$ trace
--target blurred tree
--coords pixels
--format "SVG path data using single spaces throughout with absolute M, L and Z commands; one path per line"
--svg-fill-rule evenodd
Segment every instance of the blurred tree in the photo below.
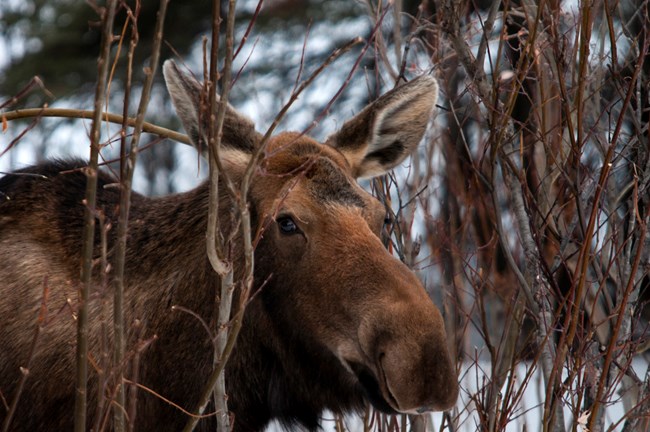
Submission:
M 253 77 L 240 80 L 230 100 L 237 106 L 248 105 L 248 115 L 256 115 L 261 128 L 280 108 L 301 69 L 306 74 L 318 65 L 337 47 L 356 36 L 369 37 L 370 25 L 359 26 L 359 22 L 369 22 L 364 15 L 366 10 L 361 3 L 338 0 L 326 2 L 302 0 L 239 0 L 237 11 L 237 38 L 243 37 L 252 19 L 255 23 L 245 48 L 238 58 L 237 69 L 245 65 L 244 72 Z M 39 76 L 59 106 L 86 108 L 94 90 L 96 75 L 96 61 L 99 48 L 98 7 L 94 2 L 78 2 L 67 0 L 28 0 L 23 2 L 9 2 L 0 9 L 0 50 L 4 49 L 8 62 L 0 71 L 0 95 L 13 96 L 35 76 Z M 169 4 L 161 58 L 180 57 L 188 62 L 194 73 L 200 74 L 202 37 L 210 33 L 211 4 L 207 2 L 173 2 Z M 113 49 L 114 56 L 118 49 L 117 38 L 123 30 L 128 7 L 137 14 L 138 42 L 134 56 L 132 109 L 134 113 L 139 86 L 144 80 L 143 68 L 151 51 L 158 0 L 120 3 L 114 28 L 116 39 Z M 141 159 L 147 183 L 141 190 L 148 193 L 161 194 L 176 190 L 168 175 L 155 174 L 162 166 L 169 175 L 179 167 L 175 144 L 158 143 L 151 156 Z M 46 121 L 41 121 L 37 127 L 21 141 L 21 147 L 31 146 L 37 159 L 53 154 L 48 150 L 61 147 L 59 134 L 44 131 Z M 109 111 L 119 112 L 122 104 L 127 47 L 122 45 L 113 80 Z M 313 120 L 313 116 L 327 107 L 322 88 L 302 97 L 301 104 L 309 107 L 293 128 L 306 128 Z M 161 125 L 176 128 L 180 127 L 167 102 L 167 93 L 158 85 L 157 92 L 161 99 L 155 110 L 150 108 L 147 118 Z M 46 92 L 34 91 L 17 106 L 36 106 L 54 103 Z M 332 82 L 345 82 L 344 75 L 349 69 L 341 68 Z M 353 111 L 367 100 L 354 97 Z M 252 95 L 264 100 L 264 110 L 259 109 Z M 71 146 L 79 139 L 68 135 L 66 146 Z M 301 50 L 305 43 L 317 45 L 316 49 Z M 226 18 L 227 2 L 222 2 L 222 19 Z M 11 133 L 18 134 L 20 129 L 14 126 L 6 138 L 11 141 Z M 63 125 L 72 123 L 58 119 L 55 124 Z M 331 31 L 346 26 L 354 30 Z M 26 163 L 16 160 L 17 166 Z
M 81 2 L 66 0 L 28 0 L 23 2 L 9 3 L 0 11 L 0 37 L 4 39 L 10 55 L 9 62 L 0 75 L 0 94 L 10 95 L 23 86 L 35 75 L 39 75 L 53 94 L 58 97 L 64 97 L 73 93 L 91 91 L 95 78 L 95 65 L 99 44 L 98 14 L 94 9 L 93 2 Z M 259 3 L 263 5 L 254 26 L 259 34 L 273 34 L 273 38 L 282 38 L 284 31 L 294 25 L 301 23 L 328 21 L 335 23 L 361 14 L 365 10 L 357 2 L 300 0 L 239 1 L 237 21 L 245 25 L 250 21 Z M 211 2 L 185 2 L 171 1 L 169 7 L 162 58 L 172 58 L 174 49 L 182 56 L 187 55 L 200 36 L 210 33 Z M 136 50 L 135 65 L 143 65 L 151 50 L 158 0 L 141 0 L 138 18 L 139 43 Z M 116 16 L 115 33 L 120 32 L 127 17 L 126 9 L 122 4 Z M 144 78 L 140 67 L 135 67 L 134 83 Z M 118 80 L 123 74 L 124 62 L 119 62 L 116 76 Z M 227 2 L 222 2 L 222 16 L 225 20 L 227 12 Z

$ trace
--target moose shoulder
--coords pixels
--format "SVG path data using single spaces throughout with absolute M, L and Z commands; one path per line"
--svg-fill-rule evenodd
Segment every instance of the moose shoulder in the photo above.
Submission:
M 355 178 L 378 176 L 400 163 L 421 139 L 437 97 L 437 83 L 425 75 L 387 93 L 348 122 L 323 144 L 298 133 L 282 133 L 271 139 L 248 196 L 254 231 L 264 230 L 255 251 L 254 287 L 257 291 L 247 309 L 239 339 L 226 370 L 228 401 L 237 431 L 259 431 L 272 419 L 316 429 L 321 411 L 345 412 L 362 408 L 366 401 L 384 412 L 418 413 L 449 408 L 455 403 L 458 387 L 454 364 L 449 357 L 443 320 L 415 275 L 383 248 L 379 235 L 385 217 L 382 205 L 356 184 Z M 51 161 L 0 178 L 0 391 L 9 400 L 16 391 L 22 368 L 30 361 L 29 373 L 12 424 L 12 430 L 70 430 L 74 403 L 75 312 L 78 287 L 85 181 L 82 162 Z M 133 194 L 125 278 L 125 313 L 129 327 L 129 346 L 155 335 L 157 339 L 140 355 L 138 371 L 127 370 L 127 377 L 184 408 L 193 408 L 212 367 L 212 344 L 199 319 L 171 308 L 180 305 L 208 323 L 216 322 L 214 303 L 220 284 L 206 257 L 205 238 L 209 188 L 204 184 L 186 193 L 154 199 Z M 206 124 L 199 124 L 200 84 L 168 61 L 163 70 L 175 108 L 196 147 L 204 153 Z M 228 107 L 221 157 L 231 179 L 238 182 L 260 137 L 250 120 Z M 188 418 L 181 411 L 149 392 L 138 391 L 136 426 L 137 431 L 179 430 Z M 99 174 L 97 205 L 115 226 L 119 196 L 114 177 Z M 94 361 L 101 351 L 100 301 L 94 296 L 91 301 L 90 358 Z M 30 358 L 30 350 L 44 291 L 48 314 Z M 89 416 L 97 404 L 96 363 L 90 362 Z M 223 197 L 219 209 L 222 222 L 229 226 L 232 204 Z M 236 252 L 235 272 L 241 272 L 241 252 Z M 199 428 L 207 430 L 214 418 L 200 421 Z M 110 230 L 108 242 L 110 256 L 115 239 Z M 0 408 L 0 424 L 8 413 Z

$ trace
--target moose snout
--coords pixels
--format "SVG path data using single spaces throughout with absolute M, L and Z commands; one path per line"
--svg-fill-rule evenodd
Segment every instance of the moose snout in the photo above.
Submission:
M 419 302 L 395 302 L 381 318 L 361 331 L 361 342 L 370 365 L 369 369 L 374 372 L 377 386 L 382 399 L 393 411 L 417 414 L 430 411 L 438 411 L 448 409 L 455 404 L 458 394 L 458 380 L 454 364 L 448 352 L 444 324 L 439 311 L 427 297 Z
M 373 256 L 372 271 L 367 269 L 350 283 L 347 291 L 358 299 L 347 313 L 348 316 L 357 316 L 352 323 L 357 327 L 335 341 L 333 350 L 346 368 L 354 374 L 367 399 L 377 409 L 390 413 L 400 412 L 417 414 L 423 412 L 448 409 L 455 404 L 458 394 L 458 378 L 455 365 L 449 353 L 446 330 L 440 313 L 415 274 L 402 263 L 385 252 L 381 243 L 376 241 L 377 254 Z M 350 269 L 352 275 L 359 269 Z
M 389 347 L 385 348 L 377 363 L 377 367 L 380 377 L 380 385 L 387 401 L 397 411 L 407 413 L 419 413 L 444 410 L 450 408 L 455 404 L 458 393 L 457 373 L 447 351 L 445 340 L 434 333 L 423 334 L 419 341 L 411 341 L 407 339 L 394 340 Z

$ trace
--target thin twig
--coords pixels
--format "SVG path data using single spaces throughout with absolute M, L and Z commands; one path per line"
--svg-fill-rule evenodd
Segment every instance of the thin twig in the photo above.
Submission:
M 220 178 L 226 186 L 233 202 L 237 202 L 234 187 L 222 165 L 220 155 L 222 134 L 231 83 L 235 12 L 236 0 L 230 0 L 226 33 L 226 56 L 223 69 L 222 94 L 217 102 L 216 87 L 218 80 L 218 57 L 221 1 L 214 0 L 213 5 L 212 40 L 209 81 L 205 83 L 209 92 L 209 102 L 210 118 L 208 134 L 209 168 L 210 169 L 208 223 L 206 235 L 206 250 L 208 258 L 215 272 L 220 276 L 221 285 L 219 301 L 215 306 L 217 317 L 217 333 L 215 338 L 214 371 L 219 370 L 218 374 L 213 374 L 203 390 L 195 412 L 201 415 L 207 407 L 211 396 L 213 396 L 217 415 L 218 431 L 229 432 L 231 425 L 228 413 L 225 380 L 225 365 L 229 357 L 225 350 L 229 334 L 227 324 L 230 320 L 232 300 L 234 288 L 233 277 L 234 268 L 226 255 L 230 245 L 222 243 L 219 221 L 219 188 Z M 183 431 L 191 431 L 195 428 L 199 418 L 193 415 L 188 421 Z
M 123 319 L 122 302 L 125 252 L 126 248 L 125 214 L 128 215 L 128 199 L 121 188 L 120 197 L 120 214 L 118 222 L 118 233 L 116 253 L 114 259 L 116 272 L 113 277 L 114 297 L 118 297 L 119 305 L 114 299 L 113 310 L 113 327 L 114 337 L 113 356 L 115 365 L 121 364 L 123 356 L 123 333 L 122 329 Z M 123 189 L 129 176 L 128 162 L 127 133 L 129 107 L 130 103 L 134 54 L 139 38 L 137 26 L 140 2 L 136 2 L 136 10 L 134 14 L 128 7 L 126 16 L 130 19 L 125 20 L 121 41 L 123 40 L 127 26 L 130 22 L 131 32 L 127 54 L 126 76 L 123 106 L 123 116 L 120 134 L 120 185 Z M 116 406 L 113 411 L 115 430 L 121 432 L 125 429 L 124 412 L 122 408 L 126 406 L 125 394 L 122 382 L 123 376 L 122 370 L 116 368 L 114 372 L 116 393 Z
M 114 313 L 113 317 L 114 339 L 114 363 L 118 366 L 124 357 L 126 343 L 124 333 L 124 276 L 128 229 L 133 173 L 135 168 L 140 137 L 143 129 L 144 118 L 149 102 L 155 74 L 158 67 L 168 0 L 161 0 L 157 16 L 154 38 L 149 66 L 144 69 L 146 77 L 141 96 L 133 132 L 131 139 L 128 159 L 126 165 L 121 171 L 124 175 L 121 179 L 119 214 L 117 239 L 115 255 L 114 288 Z M 117 432 L 123 432 L 125 428 L 124 408 L 126 404 L 125 390 L 122 384 L 123 378 L 123 371 L 120 367 L 116 372 L 118 391 L 116 397 L 116 408 L 114 412 L 114 427 Z
M 29 108 L 2 113 L 2 117 L 9 121 L 26 118 L 39 117 L 53 117 L 83 119 L 92 119 L 95 111 L 73 109 L 55 108 Z M 149 133 L 154 134 L 179 142 L 190 145 L 192 144 L 188 136 L 166 128 L 160 127 L 151 123 L 142 122 L 142 131 Z M 124 116 L 105 112 L 101 112 L 101 117 L 103 121 L 121 125 L 124 121 Z M 128 118 L 125 123 L 132 127 L 136 125 L 136 118 Z M 6 150 L 0 154 L 1 157 Z
M 117 0 L 108 0 L 106 9 L 102 9 L 102 32 L 101 47 L 98 62 L 98 75 L 95 93 L 93 118 L 90 135 L 90 160 L 87 172 L 87 179 L 85 195 L 84 225 L 82 243 L 82 261 L 79 297 L 79 308 L 77 322 L 76 386 L 74 420 L 75 432 L 85 432 L 86 428 L 87 408 L 87 377 L 88 365 L 87 361 L 88 347 L 88 301 L 90 297 L 92 276 L 95 224 L 95 209 L 98 163 L 100 144 L 100 133 L 102 108 L 104 101 L 109 62 L 111 43 L 113 39 L 113 25 Z

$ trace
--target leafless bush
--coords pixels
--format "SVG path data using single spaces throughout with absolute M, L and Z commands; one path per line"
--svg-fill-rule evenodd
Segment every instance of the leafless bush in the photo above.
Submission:
M 423 1 L 420 16 L 407 21 L 417 36 L 404 39 L 411 44 L 402 50 L 414 60 L 403 60 L 407 65 L 427 56 L 441 79 L 447 101 L 426 146 L 412 164 L 406 185 L 393 190 L 393 196 L 406 195 L 400 202 L 414 198 L 416 211 L 403 212 L 396 242 L 406 244 L 416 236 L 410 232 L 415 226 L 427 253 L 416 261 L 435 280 L 438 276 L 446 293 L 447 331 L 455 336 L 455 350 L 461 363 L 484 369 L 475 389 L 468 389 L 453 423 L 458 427 L 464 410 L 474 411 L 481 430 L 502 430 L 526 415 L 523 395 L 538 367 L 543 377 L 542 418 L 544 431 L 570 428 L 643 430 L 649 376 L 638 378 L 630 364 L 647 342 L 647 294 L 650 251 L 647 231 L 649 198 L 648 115 L 648 3 L 606 2 L 572 4 L 568 2 L 489 2 L 481 7 L 481 2 Z M 605 421 L 605 410 L 622 398 L 624 409 Z M 388 44 L 379 47 L 381 62 L 391 50 Z M 397 80 L 395 68 L 385 67 L 386 74 Z
M 373 31 L 350 73 L 356 72 L 365 50 L 376 68 L 367 74 L 369 86 L 388 88 L 419 73 L 434 73 L 441 83 L 443 102 L 426 139 L 410 165 L 369 186 L 393 216 L 384 237 L 385 245 L 425 279 L 431 295 L 444 306 L 447 329 L 463 382 L 463 394 L 456 408 L 439 417 L 390 417 L 367 410 L 359 419 L 334 418 L 335 430 L 505 430 L 523 423 L 545 430 L 646 430 L 650 405 L 650 371 L 639 377 L 631 364 L 638 358 L 647 369 L 650 268 L 649 204 L 650 160 L 647 125 L 650 114 L 650 7 L 647 1 L 562 2 L 422 0 L 416 16 L 405 14 L 403 1 L 365 1 Z M 117 228 L 122 248 L 126 240 L 129 194 L 141 130 L 172 136 L 143 122 L 149 94 L 144 90 L 136 120 L 128 119 L 133 52 L 138 42 L 138 2 L 110 2 L 106 9 L 98 9 L 105 21 L 106 48 L 113 39 L 111 7 L 127 8 L 129 18 L 116 44 L 126 47 L 127 56 L 102 51 L 93 120 L 91 170 L 97 170 L 103 97 L 110 83 L 107 67 L 116 61 L 128 62 L 124 111 L 119 123 L 123 223 Z M 132 429 L 137 385 L 126 395 L 123 373 L 137 365 L 137 356 L 151 341 L 133 341 L 129 347 L 119 336 L 124 326 L 118 293 L 115 316 L 109 320 L 115 326 L 114 357 L 104 356 L 94 365 L 102 374 L 96 430 L 104 429 L 112 405 L 116 430 Z M 204 55 L 207 96 L 221 79 L 222 98 L 206 100 L 215 129 L 210 129 L 210 177 L 219 176 L 219 134 L 232 78 L 231 61 L 235 45 L 232 12 L 226 25 L 225 63 L 219 59 L 220 1 L 213 2 L 211 50 Z M 214 180 L 213 199 L 226 192 L 236 201 L 249 259 L 245 281 L 235 281 L 228 261 L 229 239 L 219 239 L 215 217 L 208 241 L 211 262 L 224 281 L 221 298 L 226 300 L 235 288 L 248 292 L 253 265 L 253 244 L 245 202 L 236 197 L 246 196 L 246 181 L 240 190 L 218 191 Z M 214 389 L 235 338 L 248 295 L 244 294 L 232 312 L 221 303 L 224 318 L 210 332 L 215 335 L 215 372 L 192 419 L 200 418 L 211 396 L 221 412 L 227 412 L 224 380 Z M 84 312 L 79 313 L 79 382 L 84 383 L 88 356 L 84 349 Z M 2 123 L 21 116 L 92 115 L 43 109 L 4 114 Z M 89 181 L 87 224 L 91 243 L 96 218 Z M 163 33 L 160 26 L 147 76 L 153 77 Z M 85 430 L 86 404 L 81 398 L 77 407 L 78 430 Z M 291 102 L 312 81 L 309 77 L 293 90 Z M 84 266 L 87 286 L 93 264 L 88 253 Z M 261 154 L 261 149 L 247 170 L 250 179 Z M 228 416 L 222 416 L 221 430 L 228 430 Z M 117 261 L 111 270 L 119 273 L 124 264 Z M 269 130 L 268 136 L 282 118 L 283 110 Z M 615 415 L 606 414 L 615 403 L 619 405 Z M 162 0 L 159 24 L 165 14 Z M 25 96 L 20 91 L 11 104 Z

